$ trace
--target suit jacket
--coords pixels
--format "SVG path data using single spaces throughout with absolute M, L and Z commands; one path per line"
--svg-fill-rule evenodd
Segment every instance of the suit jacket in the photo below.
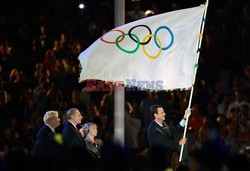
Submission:
M 150 124 L 147 131 L 147 135 L 150 147 L 158 146 L 162 146 L 166 148 L 170 151 L 170 150 L 179 149 L 179 142 L 177 141 L 173 141 L 172 138 L 173 134 L 181 133 L 179 132 L 183 129 L 182 128 L 179 124 L 177 125 L 179 126 L 170 128 L 164 121 L 163 123 L 163 127 L 162 127 L 157 123 L 153 120 Z
M 89 138 L 87 136 L 84 140 L 86 144 L 86 148 L 88 152 L 89 152 L 93 159 L 101 158 L 101 149 L 103 144 L 102 140 L 98 139 L 95 139 L 96 143 L 97 144 L 93 144 Z
M 63 140 L 64 144 L 66 148 L 82 148 L 80 149 L 85 150 L 85 144 L 82 137 L 81 136 L 80 132 L 69 122 L 67 122 L 64 127 L 62 132 Z
M 52 155 L 55 155 L 57 145 L 58 146 L 59 146 L 55 140 L 54 139 L 54 134 L 50 128 L 46 125 L 44 125 L 38 132 L 37 136 L 37 140 L 36 141 L 32 152 L 35 157 L 44 158 L 50 158 L 54 156 Z

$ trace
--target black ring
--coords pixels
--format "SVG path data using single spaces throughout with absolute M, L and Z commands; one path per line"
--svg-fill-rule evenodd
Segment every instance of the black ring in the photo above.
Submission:
M 129 30 L 128 34 L 131 39 L 135 42 L 138 43 L 136 39 L 131 35 L 132 30 L 135 28 L 140 26 L 145 27 L 148 29 L 150 34 L 152 34 L 152 32 L 150 28 L 148 26 L 144 25 L 138 25 L 133 27 Z M 140 45 L 145 45 L 149 43 L 152 37 L 151 37 L 145 42 L 140 42 L 139 41 Z

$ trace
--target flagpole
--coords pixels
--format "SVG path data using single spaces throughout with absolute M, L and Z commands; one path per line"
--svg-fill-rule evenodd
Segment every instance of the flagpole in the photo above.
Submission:
M 200 51 L 200 49 L 202 41 L 203 34 L 205 22 L 207 11 L 208 4 L 209 0 L 207 0 L 205 4 L 204 16 L 203 16 L 202 20 L 201 29 L 200 33 L 198 37 L 199 37 L 198 48 L 196 56 L 196 61 L 194 70 L 194 74 L 192 82 L 192 86 L 190 94 L 188 107 L 190 110 L 192 100 L 194 87 L 196 76 L 197 71 L 198 67 L 198 63 Z M 186 136 L 186 134 L 188 123 L 188 121 L 189 117 L 186 118 L 186 123 L 184 129 L 183 138 L 187 137 Z M 179 162 L 183 161 L 182 160 L 182 157 L 183 153 L 184 145 L 183 146 L 182 144 L 180 153 Z
M 118 85 L 114 85 L 114 142 L 124 147 L 125 138 L 124 120 L 125 116 L 124 114 L 125 108 L 124 103 L 125 105 L 125 90 L 123 86 L 119 84 Z M 124 24 L 125 22 L 125 0 L 114 0 L 115 8 L 115 27 L 117 27 Z

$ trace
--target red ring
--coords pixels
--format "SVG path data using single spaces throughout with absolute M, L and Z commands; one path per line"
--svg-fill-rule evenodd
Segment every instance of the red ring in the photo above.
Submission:
M 107 34 L 107 33 L 103 35 L 100 39 L 102 41 L 109 44 L 115 44 L 121 42 L 125 37 L 125 33 L 121 30 L 115 29 L 108 32 L 108 33 L 112 31 L 117 31 L 123 34 L 122 38 L 117 42 L 115 41 L 116 42 L 111 42 L 103 39 L 103 36 Z

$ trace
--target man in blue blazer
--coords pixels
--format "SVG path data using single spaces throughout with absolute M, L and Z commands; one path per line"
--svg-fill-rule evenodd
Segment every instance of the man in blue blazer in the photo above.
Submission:
M 173 150 L 178 150 L 180 145 L 186 144 L 186 140 L 187 139 L 183 138 L 178 141 L 174 141 L 172 138 L 174 134 L 180 133 L 180 132 L 185 125 L 186 119 L 188 117 L 191 115 L 191 109 L 186 109 L 185 114 L 183 118 L 179 124 L 175 127 L 170 127 L 164 122 L 165 118 L 165 113 L 162 106 L 160 105 L 154 105 L 150 107 L 150 113 L 153 120 L 149 125 L 147 131 L 147 136 L 149 143 L 151 149 L 161 148 L 164 152 L 164 156 L 166 160 L 166 165 L 169 166 L 169 163 L 172 149 Z
M 33 156 L 42 159 L 52 159 L 54 156 L 55 158 L 57 147 L 60 145 L 55 141 L 54 137 L 55 133 L 55 128 L 59 126 L 60 124 L 60 119 L 58 116 L 58 112 L 56 111 L 49 111 L 45 113 L 43 119 L 45 125 L 38 131 L 37 137 L 33 150 Z

